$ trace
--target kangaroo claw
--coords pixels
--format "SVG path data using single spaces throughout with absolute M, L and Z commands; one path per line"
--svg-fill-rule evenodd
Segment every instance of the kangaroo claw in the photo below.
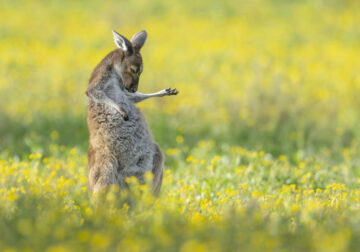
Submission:
M 174 89 L 169 88 L 165 90 L 167 93 L 167 95 L 177 95 L 178 93 L 177 89 L 176 88 Z

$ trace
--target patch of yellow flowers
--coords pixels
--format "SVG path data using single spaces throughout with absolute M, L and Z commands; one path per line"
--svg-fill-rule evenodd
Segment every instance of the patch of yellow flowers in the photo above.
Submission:
M 1 2 L 0 46 L 0 251 L 183 251 L 356 251 L 360 246 L 360 161 L 359 142 L 360 106 L 359 99 L 360 87 L 359 0 L 268 1 L 264 0 L 180 1 L 169 3 L 164 0 L 110 1 L 20 1 Z M 181 92 L 175 97 L 149 100 L 139 105 L 166 157 L 165 173 L 160 198 L 154 198 L 149 191 L 149 183 L 139 186 L 135 178 L 128 178 L 129 191 L 120 191 L 117 186 L 110 187 L 106 197 L 88 195 L 85 121 L 86 103 L 84 91 L 92 70 L 114 46 L 111 32 L 113 28 L 128 37 L 142 29 L 148 30 L 149 38 L 142 50 L 144 68 L 139 87 L 140 92 L 151 92 L 174 86 Z
M 223 147 L 220 154 L 214 154 L 211 141 L 200 141 L 194 148 L 190 157 L 186 157 L 180 143 L 177 147 L 178 155 L 168 156 L 180 167 L 175 170 L 168 167 L 165 172 L 162 190 L 160 198 L 153 198 L 148 187 L 153 176 L 147 176 L 147 184 L 139 185 L 135 178 L 127 178 L 130 190 L 121 192 L 117 186 L 112 186 L 106 197 L 90 196 L 87 191 L 87 181 L 86 156 L 75 149 L 69 150 L 68 158 L 44 158 L 39 154 L 31 154 L 26 160 L 10 159 L 0 161 L 0 228 L 7 233 L 0 238 L 0 249 L 37 251 L 41 250 L 56 251 L 105 251 L 109 250 L 128 251 L 180 250 L 189 251 L 196 249 L 210 251 L 235 250 L 242 248 L 253 250 L 261 249 L 276 251 L 286 248 L 298 247 L 302 249 L 342 251 L 358 245 L 358 223 L 360 219 L 360 196 L 359 181 L 350 167 L 341 175 L 334 169 L 316 159 L 306 159 L 298 165 L 291 164 L 284 158 L 273 158 L 270 154 L 250 151 L 240 147 Z M 204 160 L 203 164 L 194 160 Z M 356 154 L 354 148 L 351 153 Z

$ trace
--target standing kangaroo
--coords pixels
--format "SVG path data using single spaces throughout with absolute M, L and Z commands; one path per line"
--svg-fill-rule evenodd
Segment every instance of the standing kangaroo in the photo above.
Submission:
M 154 142 L 142 113 L 134 104 L 149 98 L 175 95 L 179 92 L 175 89 L 165 89 L 153 94 L 144 94 L 137 92 L 139 79 L 143 68 L 140 50 L 146 41 L 147 35 L 146 31 L 142 31 L 133 36 L 131 41 L 113 30 L 114 40 L 118 48 L 109 53 L 96 67 L 91 76 L 87 89 L 85 93 L 89 100 L 87 110 L 87 121 L 89 132 L 89 145 L 88 156 L 90 192 L 94 193 L 104 190 L 107 186 L 115 184 L 123 188 L 128 188 L 125 179 L 132 176 L 136 176 L 140 183 L 144 183 L 144 172 L 152 172 L 154 176 L 152 186 L 153 193 L 157 196 L 161 188 L 163 173 L 163 156 L 158 145 Z

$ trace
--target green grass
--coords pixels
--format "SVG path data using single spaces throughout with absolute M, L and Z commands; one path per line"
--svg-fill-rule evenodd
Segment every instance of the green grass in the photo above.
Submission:
M 71 1 L 17 1 L 0 3 L 0 13 L 3 20 L 0 25 L 0 216 L 0 251 L 309 251 L 356 251 L 360 244 L 360 193 L 359 112 L 360 66 L 358 1 L 313 1 L 258 0 L 248 1 L 183 1 L 173 2 L 144 0 L 123 2 Z M 84 92 L 93 67 L 114 47 L 111 35 L 112 28 L 129 37 L 144 28 L 150 36 L 143 49 L 144 71 L 140 81 L 140 92 L 151 92 L 175 86 L 180 92 L 178 96 L 149 100 L 139 105 L 145 116 L 150 129 L 165 155 L 165 173 L 161 196 L 155 200 L 149 193 L 147 185 L 139 186 L 130 178 L 131 192 L 119 192 L 116 187 L 103 199 L 89 196 L 87 186 L 87 157 L 88 135 L 86 123 L 86 99 Z

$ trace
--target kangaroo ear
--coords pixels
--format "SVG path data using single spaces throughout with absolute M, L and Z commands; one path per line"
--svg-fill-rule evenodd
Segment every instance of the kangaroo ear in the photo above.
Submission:
M 132 48 L 131 42 L 126 38 L 115 31 L 113 30 L 114 41 L 117 47 L 121 49 L 122 51 L 127 52 L 131 52 Z
M 138 51 L 140 50 L 146 41 L 147 37 L 147 32 L 144 30 L 139 32 L 132 37 L 131 42 L 134 48 Z

